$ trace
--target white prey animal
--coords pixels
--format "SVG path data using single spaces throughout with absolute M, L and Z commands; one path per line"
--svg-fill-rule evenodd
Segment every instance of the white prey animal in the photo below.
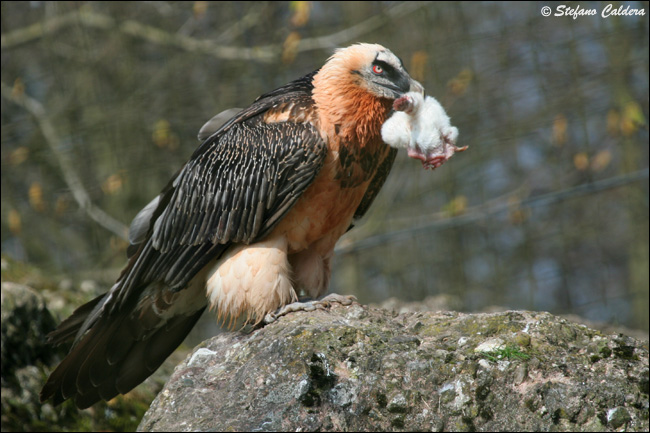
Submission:
M 394 113 L 382 126 L 382 139 L 393 148 L 406 148 L 409 157 L 421 160 L 425 169 L 437 168 L 450 158 L 456 152 L 461 152 L 467 149 L 467 145 L 461 148 L 455 146 L 458 136 L 458 129 L 450 124 L 450 119 L 441 105 L 436 99 L 430 96 L 425 97 L 419 92 L 409 92 L 395 100 L 393 105 Z

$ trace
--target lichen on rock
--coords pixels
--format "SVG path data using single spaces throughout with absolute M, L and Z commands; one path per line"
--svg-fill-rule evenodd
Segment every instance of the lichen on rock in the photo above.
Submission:
M 205 342 L 178 367 L 139 425 L 141 431 L 208 430 L 252 431 L 293 430 L 343 431 L 348 430 L 437 430 L 522 431 L 545 430 L 571 431 L 648 430 L 648 344 L 623 336 L 605 336 L 599 332 L 546 313 L 516 311 L 488 314 L 436 313 L 422 312 L 398 314 L 355 304 L 349 307 L 335 306 L 328 311 L 296 312 L 251 333 L 224 333 Z

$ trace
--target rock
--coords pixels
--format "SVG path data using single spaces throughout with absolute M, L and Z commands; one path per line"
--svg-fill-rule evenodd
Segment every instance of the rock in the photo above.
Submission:
M 139 431 L 276 431 L 419 430 L 537 431 L 648 430 L 648 344 L 624 336 L 604 336 L 599 332 L 546 313 L 517 311 L 483 314 L 413 312 L 401 314 L 355 305 L 344 307 L 336 305 L 328 311 L 295 312 L 251 333 L 229 332 L 205 341 L 177 368 L 140 423 Z
M 1 299 L 1 315 L 2 331 L 1 335 L 2 347 L 1 351 L 2 371 L 2 386 L 5 387 L 5 383 L 15 381 L 14 373 L 19 369 L 40 362 L 48 363 L 52 361 L 52 350 L 46 343 L 44 337 L 47 333 L 55 329 L 56 322 L 48 310 L 41 295 L 26 285 L 10 282 L 2 282 Z
M 607 422 L 612 428 L 617 429 L 626 425 L 631 419 L 629 414 L 624 407 L 618 407 L 617 408 L 611 409 L 607 411 Z
M 45 425 L 54 418 L 48 410 L 43 411 L 37 395 L 44 381 L 43 365 L 54 361 L 55 351 L 45 343 L 45 335 L 56 327 L 54 319 L 46 307 L 43 297 L 33 289 L 25 285 L 12 282 L 2 282 L 1 309 L 2 337 L 2 397 L 0 401 L 2 409 L 2 431 L 34 430 L 34 425 Z
M 46 343 L 46 335 L 56 327 L 55 321 L 47 307 L 43 295 L 34 288 L 15 282 L 3 281 L 1 299 L 2 337 L 2 390 L 0 404 L 2 410 L 1 431 L 132 431 L 137 425 L 159 387 L 150 385 L 153 390 L 145 391 L 147 387 L 143 385 L 126 396 L 115 398 L 110 403 L 100 402 L 90 410 L 79 410 L 69 401 L 54 408 L 50 402 L 43 403 L 39 402 L 39 393 L 51 370 L 66 353 L 66 347 L 52 347 Z

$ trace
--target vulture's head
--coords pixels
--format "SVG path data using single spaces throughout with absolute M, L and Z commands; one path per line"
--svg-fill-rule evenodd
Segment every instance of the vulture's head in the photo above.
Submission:
M 388 49 L 378 44 L 359 43 L 345 48 L 338 49 L 325 65 L 332 68 L 343 69 L 341 72 L 350 74 L 353 82 L 373 95 L 380 98 L 395 99 L 399 98 L 409 91 L 415 91 L 423 93 L 423 88 L 420 83 L 410 77 L 399 58 Z
M 399 58 L 388 49 L 378 44 L 360 43 L 336 50 L 314 77 L 313 82 L 314 87 L 312 95 L 320 114 L 321 130 L 328 136 L 338 135 L 345 138 L 346 142 L 363 144 L 380 134 L 381 126 L 390 113 L 394 101 L 410 91 L 423 93 L 423 87 L 408 74 Z

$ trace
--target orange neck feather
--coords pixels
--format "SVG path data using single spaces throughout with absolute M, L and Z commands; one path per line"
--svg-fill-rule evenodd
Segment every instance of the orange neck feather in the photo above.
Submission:
M 386 119 L 391 106 L 391 100 L 374 96 L 362 87 L 361 78 L 344 65 L 342 61 L 335 61 L 331 59 L 314 78 L 314 84 L 313 97 L 319 112 L 320 127 L 329 143 L 334 144 L 340 141 L 347 144 L 355 143 L 358 147 L 363 147 L 372 142 L 376 142 L 380 134 L 381 126 Z

